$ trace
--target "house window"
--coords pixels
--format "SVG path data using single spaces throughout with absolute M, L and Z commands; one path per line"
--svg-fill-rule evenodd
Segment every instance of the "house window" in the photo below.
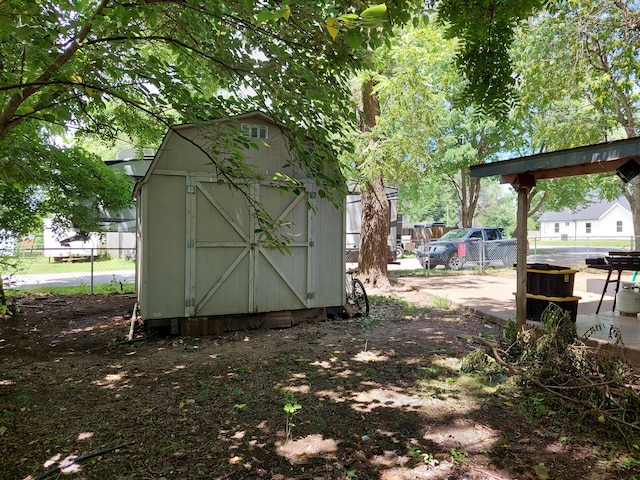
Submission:
M 591 223 L 589 222 L 588 221 L 585 225 L 586 229 L 586 233 L 589 234 L 591 233 Z
M 555 223 L 554 226 L 554 231 L 555 233 L 559 233 L 559 223 Z
M 569 222 L 565 222 L 565 226 L 567 226 L 567 227 L 571 224 Z
M 623 222 L 621 221 L 617 221 L 616 224 L 616 231 L 619 233 L 623 231 Z
M 268 135 L 268 128 L 266 125 L 248 124 L 241 124 L 241 130 L 246 133 L 247 133 L 249 137 L 254 138 L 263 139 L 267 139 Z

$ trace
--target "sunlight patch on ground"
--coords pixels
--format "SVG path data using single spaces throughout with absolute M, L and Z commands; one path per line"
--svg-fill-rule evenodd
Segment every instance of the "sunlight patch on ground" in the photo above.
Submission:
M 423 363 L 424 359 L 417 357 L 408 357 L 401 361 L 403 363 L 407 365 L 420 365 Z
M 381 473 L 380 480 L 413 480 L 417 479 L 426 480 L 432 479 L 437 480 L 448 478 L 452 475 L 453 465 L 449 462 L 441 463 L 437 466 L 421 465 L 411 468 L 403 467 L 401 466 L 392 468 Z M 493 478 L 491 477 L 472 477 L 475 478 Z
M 388 361 L 390 357 L 381 353 L 382 352 L 375 351 L 362 351 L 353 357 L 354 361 L 362 362 L 366 363 Z
M 334 390 L 324 390 L 322 391 L 317 391 L 316 394 L 320 399 L 324 400 L 328 399 L 336 403 L 344 403 L 348 399 L 344 397 L 343 392 L 339 392 Z
M 166 374 L 174 373 L 178 371 L 186 368 L 186 366 L 184 365 L 177 365 L 172 368 L 174 369 L 164 371 L 163 373 Z
M 60 334 L 61 337 L 68 335 L 78 334 L 84 332 L 89 332 L 94 330 L 94 326 L 88 326 L 84 328 L 77 328 L 69 330 L 63 331 Z
M 396 452 L 392 451 L 385 451 L 383 454 L 372 457 L 371 462 L 372 464 L 377 465 L 381 467 L 387 467 L 403 466 L 409 461 L 409 457 L 404 455 L 400 456 Z
M 449 369 L 456 371 L 458 371 L 460 367 L 460 359 L 448 356 L 444 356 L 433 360 L 433 364 L 440 365 Z
M 310 362 L 310 366 L 319 367 L 322 369 L 328 370 L 329 369 L 332 367 L 331 363 L 325 360 L 326 361 L 315 361 L 311 363 Z
M 310 392 L 310 385 L 303 385 L 293 386 L 289 385 L 281 389 L 288 391 L 292 393 L 307 394 Z
M 119 383 L 123 381 L 127 378 L 127 371 L 122 371 L 117 373 L 108 374 L 101 380 L 94 380 L 91 384 L 103 387 L 110 388 L 114 388 L 115 384 Z
M 401 390 L 380 388 L 376 388 L 371 390 L 355 393 L 353 394 L 350 400 L 352 404 L 352 408 L 357 411 L 364 412 L 369 412 L 379 407 L 398 408 L 405 408 L 413 407 L 417 409 L 421 408 L 425 404 L 423 400 L 415 396 L 407 394 Z
M 59 467 L 62 474 L 66 474 L 77 473 L 81 471 L 80 465 L 76 463 L 72 463 L 78 458 L 78 455 L 73 454 L 63 458 L 61 454 L 56 454 L 45 462 L 43 466 L 48 469 L 53 467 L 57 465 Z
M 486 449 L 491 449 L 499 440 L 501 436 L 501 432 L 490 428 L 482 424 L 472 423 L 461 420 L 458 420 L 446 425 L 446 427 L 435 429 L 429 429 L 422 438 L 436 443 L 443 448 L 454 448 L 458 449 L 463 448 L 470 452 L 476 453 Z
M 308 463 L 310 458 L 328 454 L 338 450 L 338 441 L 331 439 L 326 439 L 320 434 L 313 434 L 300 439 L 292 440 L 283 443 L 279 442 L 277 445 L 277 453 L 286 458 L 291 464 L 301 464 Z

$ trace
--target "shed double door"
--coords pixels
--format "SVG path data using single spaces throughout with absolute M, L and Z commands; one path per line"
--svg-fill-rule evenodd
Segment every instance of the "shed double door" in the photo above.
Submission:
M 314 307 L 313 262 L 313 217 L 306 204 L 307 194 L 296 195 L 257 183 L 247 186 L 249 198 L 227 185 L 196 177 L 187 179 L 186 226 L 187 237 L 185 297 L 185 316 L 192 317 L 291 310 Z M 258 203 L 283 226 L 283 232 L 289 239 L 290 254 L 269 247 L 266 243 L 255 213 L 250 206 L 251 201 Z

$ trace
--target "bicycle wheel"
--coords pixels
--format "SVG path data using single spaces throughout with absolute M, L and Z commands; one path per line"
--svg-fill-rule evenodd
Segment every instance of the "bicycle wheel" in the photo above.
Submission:
M 356 307 L 362 316 L 368 316 L 369 312 L 369 302 L 363 283 L 358 279 L 354 279 L 352 283 L 352 297 L 354 301 Z

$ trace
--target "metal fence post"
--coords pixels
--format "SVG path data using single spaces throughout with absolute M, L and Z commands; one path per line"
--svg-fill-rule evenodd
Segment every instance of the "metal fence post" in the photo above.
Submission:
M 94 250 L 95 249 L 91 248 L 91 252 L 90 263 L 91 267 L 90 272 L 90 294 L 93 295 L 94 293 Z

